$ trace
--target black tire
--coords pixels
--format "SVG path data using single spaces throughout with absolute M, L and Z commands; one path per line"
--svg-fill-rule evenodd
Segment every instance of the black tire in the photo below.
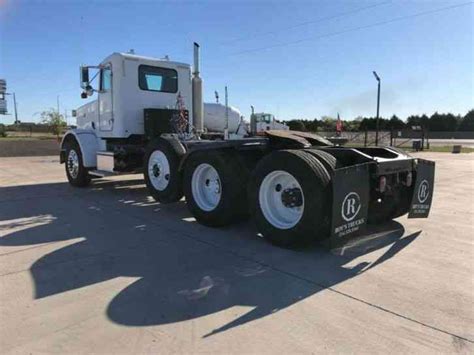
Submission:
M 70 138 L 65 142 L 64 147 L 66 151 L 65 169 L 68 181 L 72 186 L 79 187 L 85 187 L 90 183 L 91 179 L 87 169 L 83 164 L 83 158 L 81 150 L 78 143 L 74 138 Z M 75 159 L 75 155 L 77 158 L 77 163 L 76 168 L 73 168 Z
M 144 177 L 147 188 L 151 196 L 157 201 L 161 203 L 171 203 L 179 201 L 183 197 L 182 182 L 182 174 L 179 170 L 180 161 L 184 153 L 175 147 L 174 148 L 172 143 L 165 139 L 161 138 L 158 138 L 149 143 L 146 150 L 144 162 Z M 165 156 L 169 165 L 169 173 L 162 177 L 167 180 L 167 185 L 163 189 L 159 189 L 155 179 L 155 183 L 151 182 L 153 178 L 152 174 L 160 174 L 159 168 L 150 172 L 149 163 L 150 158 L 155 151 L 161 151 Z
M 267 240 L 276 245 L 283 247 L 291 247 L 305 244 L 316 239 L 320 240 L 326 237 L 329 231 L 331 203 L 330 194 L 330 185 L 331 179 L 329 173 L 320 161 L 313 155 L 301 150 L 280 150 L 269 154 L 260 161 L 252 175 L 249 186 L 249 200 L 258 230 Z M 298 182 L 302 190 L 304 202 L 303 214 L 299 220 L 293 227 L 286 229 L 278 228 L 268 221 L 261 209 L 259 195 L 261 185 L 267 175 L 277 170 L 282 170 L 292 175 Z
M 325 151 L 317 149 L 305 149 L 305 151 L 317 158 L 324 166 L 328 172 L 332 173 L 338 166 L 336 158 L 330 154 Z
M 246 187 L 248 178 L 248 171 L 238 158 L 237 154 L 232 152 L 206 151 L 201 151 L 192 154 L 186 162 L 184 170 L 184 193 L 188 208 L 198 222 L 206 226 L 217 227 L 228 225 L 241 220 L 248 216 Z M 202 209 L 196 201 L 192 189 L 192 182 L 194 173 L 197 167 L 202 164 L 209 164 L 216 170 L 219 176 L 221 193 L 220 199 L 216 207 L 208 211 Z

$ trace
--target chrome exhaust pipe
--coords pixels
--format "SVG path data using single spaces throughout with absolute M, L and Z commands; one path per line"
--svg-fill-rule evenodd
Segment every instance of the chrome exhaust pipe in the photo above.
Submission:
M 198 134 L 203 132 L 204 127 L 203 108 L 203 95 L 202 86 L 203 82 L 199 75 L 200 71 L 200 46 L 194 41 L 194 64 L 192 81 L 192 85 L 193 121 L 193 125 L 195 129 Z

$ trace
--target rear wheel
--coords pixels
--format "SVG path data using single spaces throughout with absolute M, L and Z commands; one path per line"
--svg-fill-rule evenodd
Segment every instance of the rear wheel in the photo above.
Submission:
M 87 169 L 84 167 L 82 153 L 78 144 L 75 139 L 69 139 L 65 144 L 66 155 L 65 168 L 66 173 L 68 180 L 70 184 L 76 187 L 83 187 L 89 184 L 91 179 Z
M 182 189 L 182 175 L 179 171 L 179 164 L 181 156 L 168 141 L 162 138 L 159 138 L 149 144 L 145 157 L 145 163 L 144 176 L 146 185 L 152 197 L 157 201 L 164 203 L 170 203 L 178 201 L 182 198 L 183 194 Z
M 187 204 L 189 209 L 198 222 L 205 225 L 214 227 L 227 225 L 242 219 L 247 216 L 246 205 L 246 185 L 248 173 L 244 166 L 240 163 L 236 154 L 213 151 L 203 151 L 195 153 L 189 157 L 184 170 L 184 192 Z
M 336 158 L 332 155 L 328 153 L 325 151 L 318 149 L 305 149 L 306 152 L 312 155 L 318 159 L 323 165 L 329 173 L 332 173 L 338 166 Z
M 264 237 L 274 244 L 285 247 L 289 247 L 304 243 L 314 239 L 321 239 L 325 237 L 329 227 L 330 205 L 330 176 L 325 168 L 318 159 L 305 151 L 295 150 L 273 152 L 261 160 L 254 171 L 249 188 L 249 197 L 258 230 Z

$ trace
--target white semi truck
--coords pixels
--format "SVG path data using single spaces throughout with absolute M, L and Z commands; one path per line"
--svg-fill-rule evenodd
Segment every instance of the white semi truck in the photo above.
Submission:
M 188 207 L 198 222 L 210 226 L 223 226 L 253 216 L 260 233 L 272 243 L 282 246 L 291 246 L 315 239 L 340 240 L 355 233 L 360 233 L 368 222 L 376 223 L 408 213 L 410 217 L 424 218 L 428 216 L 433 192 L 434 163 L 412 158 L 401 151 L 386 147 L 359 148 L 337 147 L 318 135 L 289 130 L 268 114 L 252 114 L 250 124 L 245 124 L 238 109 L 218 104 L 203 104 L 200 71 L 199 46 L 194 43 L 194 65 L 141 56 L 130 53 L 114 53 L 95 66 L 80 66 L 80 82 L 83 99 L 96 94 L 96 99 L 76 109 L 77 128 L 67 132 L 62 140 L 60 158 L 71 186 L 85 187 L 92 179 L 116 174 L 143 173 L 150 196 L 162 203 L 173 203 L 185 196 Z

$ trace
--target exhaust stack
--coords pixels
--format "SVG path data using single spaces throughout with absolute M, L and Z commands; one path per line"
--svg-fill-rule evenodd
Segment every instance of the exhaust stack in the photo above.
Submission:
M 254 106 L 251 106 L 250 126 L 250 128 L 251 136 L 255 136 L 257 133 L 257 125 L 255 113 Z
M 200 48 L 198 43 L 194 42 L 194 64 L 192 82 L 192 93 L 193 115 L 193 124 L 197 133 L 203 132 L 203 124 L 204 126 L 203 117 L 203 107 L 202 84 L 202 80 L 199 75 L 200 71 Z

